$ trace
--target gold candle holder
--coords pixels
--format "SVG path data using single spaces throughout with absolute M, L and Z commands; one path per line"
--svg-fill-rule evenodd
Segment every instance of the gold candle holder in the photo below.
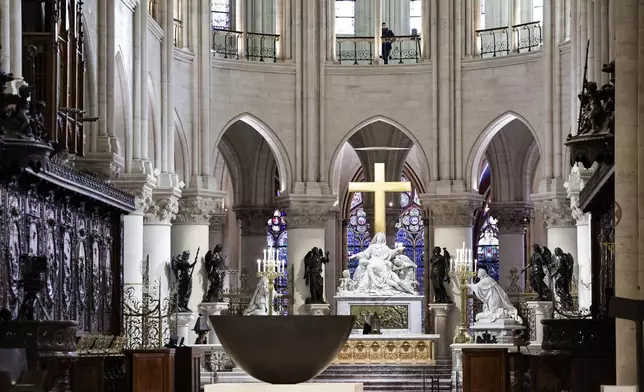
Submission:
M 459 292 L 461 302 L 460 311 L 460 325 L 458 331 L 453 340 L 454 344 L 472 343 L 472 338 L 467 331 L 468 325 L 467 303 L 468 295 L 468 282 L 477 274 L 473 270 L 473 260 L 471 257 L 471 250 L 465 248 L 465 244 L 463 244 L 463 249 L 457 249 L 457 259 L 452 258 L 450 265 L 450 270 L 449 274 L 453 281 L 455 281 Z
M 257 277 L 261 279 L 266 278 L 268 281 L 268 315 L 272 317 L 273 312 L 274 283 L 276 279 L 285 275 L 285 262 L 278 260 L 278 256 L 277 249 L 271 248 L 264 250 L 264 259 L 257 261 L 258 266 Z

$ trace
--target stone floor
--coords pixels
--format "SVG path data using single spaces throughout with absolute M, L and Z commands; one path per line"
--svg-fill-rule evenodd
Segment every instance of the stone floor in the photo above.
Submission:
M 406 392 L 419 391 L 429 392 L 450 391 L 451 375 L 451 362 L 445 362 L 430 366 L 420 365 L 332 365 L 310 382 L 324 382 L 328 383 L 339 382 L 347 382 L 364 383 L 364 391 L 382 391 L 395 392 L 402 391 Z M 225 383 L 250 383 L 259 382 L 240 369 L 236 369 L 231 372 L 219 372 L 216 379 L 211 375 L 202 374 L 202 385 L 209 384 L 214 382 Z

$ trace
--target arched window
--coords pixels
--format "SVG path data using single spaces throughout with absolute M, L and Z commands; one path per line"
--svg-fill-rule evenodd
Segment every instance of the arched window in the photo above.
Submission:
M 287 249 L 288 243 L 286 218 L 284 213 L 279 210 L 275 210 L 272 217 L 268 220 L 267 229 L 267 247 L 277 249 L 279 260 L 284 260 L 287 266 L 285 276 L 277 279 L 275 283 L 275 288 L 278 294 L 288 295 L 288 254 Z M 276 301 L 278 310 L 286 310 L 289 302 L 285 299 L 278 299 Z
M 347 229 L 347 258 L 354 254 L 361 252 L 369 246 L 371 238 L 368 230 L 369 226 L 363 206 L 362 192 L 357 192 L 352 195 L 350 203 L 349 221 Z M 358 264 L 358 259 L 349 259 L 347 264 L 351 275 L 352 276 Z
M 490 212 L 489 205 L 491 197 L 490 167 L 486 160 L 483 165 L 479 182 L 479 193 L 485 196 L 485 200 L 478 217 L 477 233 L 476 237 L 477 241 L 477 265 L 485 268 L 490 276 L 499 282 L 499 245 L 497 221 Z
M 424 289 L 424 227 L 422 219 L 422 210 L 419 199 L 417 189 L 412 186 L 412 191 L 401 193 L 400 198 L 401 212 L 398 224 L 396 226 L 397 230 L 396 235 L 396 242 L 401 244 L 405 247 L 404 254 L 417 264 L 417 268 L 416 275 L 416 279 L 419 284 L 418 292 L 423 293 Z M 400 181 L 407 182 L 411 182 L 404 174 Z

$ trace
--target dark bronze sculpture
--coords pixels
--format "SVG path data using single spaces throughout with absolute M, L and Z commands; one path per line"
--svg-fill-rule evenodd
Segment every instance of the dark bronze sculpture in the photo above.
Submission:
M 553 280 L 555 293 L 559 300 L 561 305 L 564 310 L 572 310 L 573 306 L 573 299 L 570 293 L 571 281 L 572 283 L 574 259 L 570 253 L 564 253 L 561 248 L 556 247 L 554 253 L 555 263 L 551 264 L 553 270 L 551 274 Z
M 602 68 L 602 72 L 611 74 L 610 82 L 599 88 L 596 82 L 588 81 L 584 79 L 582 92 L 578 95 L 581 107 L 579 122 L 578 135 L 582 135 L 604 133 L 614 133 L 615 88 L 614 83 L 615 64 L 614 61 L 608 64 L 604 64 Z
M 551 263 L 552 255 L 550 251 L 547 247 L 542 247 L 537 244 L 533 244 L 533 254 L 530 262 L 520 273 L 524 273 L 529 267 L 531 272 L 530 279 L 530 284 L 532 288 L 537 295 L 537 301 L 552 301 L 552 293 L 545 282 L 545 274 L 544 267 L 548 268 Z
M 172 258 L 171 267 L 177 281 L 177 312 L 192 312 L 188 307 L 188 305 L 192 291 L 192 275 L 198 258 L 199 250 L 198 251 L 194 261 L 191 265 L 189 260 L 190 256 L 190 251 L 185 251 L 180 255 L 175 256 Z
M 322 272 L 323 264 L 329 263 L 329 251 L 324 255 L 322 248 L 313 247 L 307 254 L 304 259 L 305 267 L 304 277 L 306 283 L 309 287 L 310 293 L 310 297 L 306 299 L 306 304 L 325 304 L 323 287 L 324 283 L 324 278 Z
M 45 274 L 47 270 L 47 258 L 43 256 L 31 256 L 24 254 L 20 256 L 21 264 L 25 270 L 22 278 L 18 283 L 23 289 L 24 296 L 20 308 L 18 318 L 21 320 L 35 320 L 35 306 L 38 301 L 38 295 L 45 287 Z
M 434 303 L 452 303 L 452 300 L 449 296 L 445 287 L 445 283 L 450 283 L 450 278 L 448 272 L 448 261 L 450 260 L 451 256 L 447 249 L 443 248 L 444 255 L 441 255 L 441 247 L 434 247 L 432 256 L 430 260 L 431 270 L 430 276 L 434 293 Z
M 226 274 L 225 269 L 224 260 L 221 254 L 223 247 L 219 243 L 212 251 L 208 251 L 204 259 L 205 268 L 208 282 L 208 288 L 203 298 L 203 302 L 222 302 L 221 294 L 223 287 L 223 280 Z

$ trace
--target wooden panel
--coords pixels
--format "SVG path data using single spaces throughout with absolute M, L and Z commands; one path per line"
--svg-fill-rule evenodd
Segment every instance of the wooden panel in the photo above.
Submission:
M 463 365 L 463 392 L 510 392 L 509 357 L 508 349 L 503 348 L 495 349 L 463 349 L 462 359 Z
M 72 370 L 72 390 L 76 392 L 85 391 L 103 392 L 105 390 L 104 385 L 105 373 L 104 362 L 104 357 L 79 357 L 77 361 L 74 364 Z
M 200 392 L 200 381 L 201 359 L 201 351 L 192 347 L 178 347 L 175 352 L 175 391 L 188 392 Z
M 126 352 L 128 363 L 130 382 L 129 392 L 174 392 L 174 350 L 168 349 L 161 349 L 159 350 L 139 350 Z

